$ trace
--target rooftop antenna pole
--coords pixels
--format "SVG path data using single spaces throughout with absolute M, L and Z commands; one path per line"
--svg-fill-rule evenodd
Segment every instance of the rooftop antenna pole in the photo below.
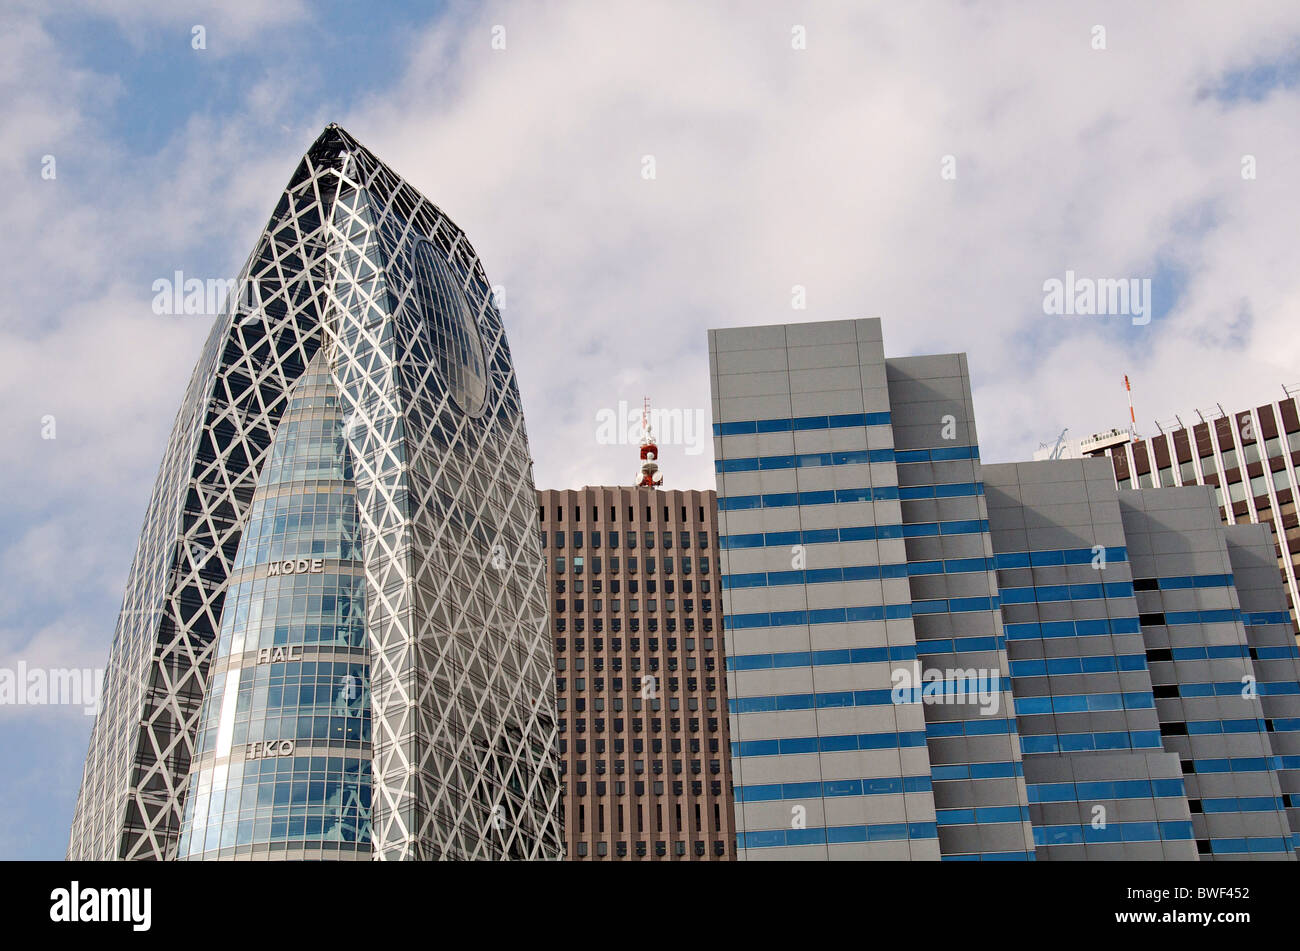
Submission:
M 1125 386 L 1127 393 L 1130 412 L 1130 416 L 1131 424 L 1130 433 L 1132 441 L 1137 441 L 1138 437 L 1136 426 L 1136 422 L 1132 399 L 1130 380 L 1126 373 L 1124 379 Z

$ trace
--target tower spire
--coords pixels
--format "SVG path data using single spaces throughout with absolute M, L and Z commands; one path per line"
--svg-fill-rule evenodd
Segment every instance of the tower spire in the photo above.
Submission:
M 650 420 L 650 401 L 648 396 L 643 400 L 642 435 L 640 443 L 640 456 L 641 462 L 637 486 L 658 487 L 662 486 L 663 476 L 659 470 L 658 459 L 659 451 L 654 437 Z

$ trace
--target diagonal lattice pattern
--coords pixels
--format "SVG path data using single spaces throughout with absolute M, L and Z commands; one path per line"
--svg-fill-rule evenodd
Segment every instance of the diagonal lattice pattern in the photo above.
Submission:
M 365 580 L 373 730 L 373 854 L 376 859 L 559 858 L 562 847 L 552 658 L 547 637 L 544 567 L 537 542 L 531 466 L 519 395 L 502 322 L 481 264 L 459 228 L 340 128 L 331 125 L 301 161 L 237 283 L 239 292 L 213 328 L 176 419 L 132 567 L 105 678 L 104 706 L 93 731 L 67 855 L 87 859 L 169 859 L 175 856 L 201 709 L 226 592 L 257 479 L 295 383 L 323 347 L 340 396 L 355 477 Z

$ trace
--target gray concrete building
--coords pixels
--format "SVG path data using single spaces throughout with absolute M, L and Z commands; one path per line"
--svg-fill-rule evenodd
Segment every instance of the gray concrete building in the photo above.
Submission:
M 1119 493 L 1104 459 L 981 466 L 965 355 L 887 358 L 876 319 L 710 331 L 719 543 L 738 858 L 983 860 L 1295 858 L 1293 784 L 1300 768 L 1300 677 L 1283 594 L 1263 534 L 1221 526 L 1210 489 Z

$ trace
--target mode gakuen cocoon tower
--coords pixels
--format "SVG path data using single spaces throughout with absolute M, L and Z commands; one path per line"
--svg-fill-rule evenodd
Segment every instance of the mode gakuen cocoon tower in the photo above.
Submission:
M 280 858 L 399 859 L 560 858 L 562 850 L 553 660 L 549 643 L 544 565 L 536 540 L 535 493 L 520 398 L 503 324 L 482 266 L 461 229 L 341 128 L 331 124 L 303 156 L 214 326 L 181 404 L 150 501 L 110 654 L 102 710 L 93 729 L 68 851 L 72 859 Z

